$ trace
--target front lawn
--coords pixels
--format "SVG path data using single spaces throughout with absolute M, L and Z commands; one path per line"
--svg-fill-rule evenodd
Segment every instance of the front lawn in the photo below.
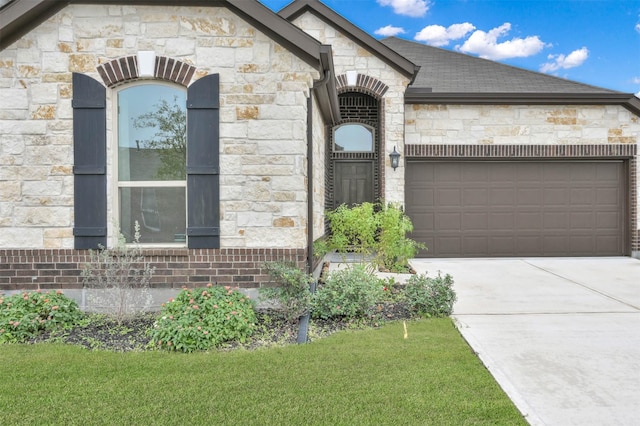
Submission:
M 449 318 L 407 321 L 408 339 L 404 338 L 403 322 L 397 321 L 375 329 L 340 332 L 308 344 L 253 350 L 216 351 L 185 354 L 161 352 L 124 352 L 89 351 L 77 346 L 57 344 L 17 344 L 0 346 L 0 423 L 10 425 L 34 424 L 41 425 L 176 425 L 180 424 L 291 425 L 526 425 L 525 421 L 460 335 Z

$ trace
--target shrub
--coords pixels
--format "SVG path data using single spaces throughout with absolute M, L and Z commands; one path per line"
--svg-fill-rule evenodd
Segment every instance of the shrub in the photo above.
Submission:
M 312 303 L 313 307 L 312 315 L 316 318 L 326 319 L 336 317 L 355 318 L 364 317 L 367 313 L 383 296 L 383 281 L 367 271 L 364 265 L 356 264 L 349 268 L 329 273 L 323 285 L 319 287 L 313 297 Z
M 453 305 L 457 299 L 455 291 L 453 288 L 453 279 L 451 275 L 447 274 L 443 277 L 439 272 L 436 277 L 430 278 L 426 274 L 414 275 L 410 277 L 406 284 L 405 293 L 406 299 L 411 310 L 421 315 L 432 317 L 438 317 L 447 316 L 451 314 L 453 310 Z
M 24 292 L 5 297 L 0 294 L 0 343 L 13 343 L 24 342 L 44 331 L 52 331 L 70 328 L 79 323 L 84 317 L 76 302 L 60 292 L 38 292 Z
M 260 291 L 263 298 L 270 299 L 275 299 L 279 301 L 285 316 L 288 321 L 294 322 L 309 310 L 311 301 L 310 283 L 312 282 L 312 277 L 300 269 L 292 262 L 275 262 L 264 265 L 271 279 L 280 286 L 276 288 L 265 288 Z
M 374 204 L 370 203 L 364 203 L 349 208 L 343 204 L 333 211 L 327 212 L 326 217 L 330 224 L 331 233 L 330 237 L 326 242 L 325 249 L 331 250 L 335 250 L 340 253 L 345 254 L 350 251 L 366 255 L 371 253 L 375 248 L 375 239 L 378 227 L 377 220 L 374 210 Z
M 253 332 L 256 322 L 256 317 L 252 301 L 245 295 L 228 287 L 219 287 L 208 284 L 207 288 L 183 289 L 176 298 L 163 305 L 160 316 L 151 332 L 151 345 L 164 349 L 176 351 L 189 352 L 197 350 L 205 350 L 216 347 L 225 342 L 232 341 L 244 342 Z
M 127 315 L 145 311 L 151 305 L 152 299 L 149 289 L 149 284 L 155 269 L 145 262 L 138 244 L 140 238 L 139 225 L 136 220 L 135 227 L 134 245 L 127 245 L 124 236 L 120 233 L 117 245 L 112 248 L 100 247 L 98 251 L 90 250 L 90 262 L 84 265 L 82 272 L 83 283 L 88 290 L 88 307 L 92 310 L 114 314 L 116 321 L 121 322 Z
M 341 205 L 336 210 L 328 212 L 326 216 L 330 223 L 330 234 L 325 240 L 319 240 L 314 243 L 314 251 L 321 256 L 334 250 L 343 255 L 350 251 L 365 255 L 376 254 L 371 266 L 395 272 L 406 272 L 408 268 L 408 260 L 414 257 L 420 249 L 427 249 L 424 245 L 409 238 L 406 235 L 414 229 L 410 219 L 403 211 L 401 207 L 391 203 L 387 205 L 379 204 L 364 203 L 351 207 Z
M 390 203 L 382 208 L 377 214 L 377 221 L 380 228 L 376 246 L 377 252 L 377 256 L 376 260 L 379 266 L 392 272 L 406 272 L 409 260 L 417 255 L 418 250 L 426 248 L 423 244 L 407 238 L 407 233 L 413 231 L 413 225 L 410 219 L 399 206 Z

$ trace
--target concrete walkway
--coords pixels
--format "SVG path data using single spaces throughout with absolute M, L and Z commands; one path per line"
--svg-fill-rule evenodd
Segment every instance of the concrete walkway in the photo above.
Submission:
M 419 259 L 411 262 L 419 273 L 428 271 L 431 276 L 439 271 L 453 275 L 459 300 L 454 308 L 454 318 L 460 331 L 505 391 L 532 425 L 640 425 L 640 259 L 620 258 L 537 258 L 515 259 Z

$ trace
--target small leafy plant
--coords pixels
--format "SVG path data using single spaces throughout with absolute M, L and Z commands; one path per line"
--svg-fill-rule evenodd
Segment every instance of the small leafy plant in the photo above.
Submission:
M 37 292 L 24 292 L 4 297 L 0 294 L 0 343 L 15 343 L 24 342 L 45 331 L 52 331 L 71 328 L 82 321 L 84 317 L 76 302 L 64 295 L 61 291 L 53 292 Z
M 364 317 L 383 297 L 383 281 L 367 271 L 364 265 L 356 264 L 351 267 L 329 273 L 324 283 L 315 293 L 312 302 L 313 308 L 312 315 L 316 318 L 327 319 L 336 317 L 355 318 Z
M 326 216 L 330 223 L 331 235 L 327 242 L 329 251 L 336 250 L 338 253 L 345 254 L 349 251 L 365 255 L 371 254 L 375 250 L 378 225 L 374 209 L 376 207 L 371 203 L 363 203 L 352 207 L 344 205 L 339 206 L 336 210 L 328 212 Z
M 408 238 L 407 234 L 413 231 L 413 225 L 410 219 L 398 205 L 392 203 L 386 204 L 363 203 L 352 207 L 342 205 L 326 214 L 330 224 L 330 234 L 326 239 L 318 240 L 314 245 L 314 251 L 321 256 L 332 251 L 345 255 L 349 252 L 354 252 L 363 255 L 363 263 L 366 256 L 376 254 L 372 262 L 374 267 L 393 272 L 407 272 L 409 259 L 415 257 L 419 250 L 427 248 L 423 244 Z
M 310 283 L 313 281 L 311 275 L 306 273 L 299 268 L 292 262 L 274 262 L 264 264 L 271 280 L 279 286 L 275 288 L 267 288 L 261 289 L 261 296 L 266 299 L 274 299 L 278 301 L 286 319 L 292 322 L 296 321 L 309 310 L 311 303 L 311 298 Z
M 88 290 L 88 302 L 90 309 L 100 312 L 110 313 L 120 322 L 128 315 L 143 312 L 150 306 L 152 298 L 148 288 L 155 269 L 146 262 L 139 247 L 140 233 L 140 226 L 136 220 L 135 225 L 134 245 L 127 245 L 124 235 L 119 234 L 117 245 L 111 248 L 101 247 L 98 251 L 90 250 L 90 262 L 86 263 L 82 271 L 83 283 Z
M 256 324 L 256 316 L 252 301 L 245 295 L 228 287 L 213 286 L 209 283 L 206 288 L 188 289 L 184 288 L 176 297 L 163 305 L 160 316 L 151 332 L 151 346 L 172 351 L 189 352 L 214 348 L 225 342 L 232 341 L 244 342 L 252 334 Z
M 439 317 L 448 316 L 452 313 L 454 304 L 457 299 L 457 296 L 453 286 L 454 281 L 451 275 L 447 274 L 443 277 L 439 272 L 437 276 L 432 278 L 424 274 L 414 275 L 410 277 L 406 284 L 405 292 L 406 300 L 412 311 L 420 315 L 431 317 Z
M 407 234 L 413 231 L 413 225 L 410 219 L 399 206 L 392 204 L 388 204 L 381 209 L 377 214 L 377 219 L 380 231 L 377 240 L 377 255 L 376 259 L 378 266 L 392 272 L 406 272 L 408 267 L 408 261 L 415 256 L 420 249 L 426 248 L 424 244 L 415 241 L 407 237 Z

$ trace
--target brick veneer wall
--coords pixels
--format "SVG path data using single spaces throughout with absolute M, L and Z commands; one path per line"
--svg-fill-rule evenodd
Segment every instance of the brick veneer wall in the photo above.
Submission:
M 638 223 L 637 162 L 637 144 L 594 144 L 572 145 L 479 145 L 457 144 L 435 144 L 431 145 L 411 144 L 405 144 L 404 154 L 407 159 L 431 158 L 436 159 L 538 159 L 623 159 L 628 161 L 628 178 L 627 185 L 629 208 L 629 215 L 628 222 L 633 226 Z M 640 251 L 640 229 L 632 230 L 629 234 L 631 249 L 634 252 Z
M 305 266 L 306 250 L 302 249 L 236 249 L 143 249 L 144 259 L 156 268 L 152 281 L 151 288 L 167 288 L 196 287 L 209 283 L 244 288 L 258 288 L 269 284 L 268 274 L 264 268 L 264 263 L 280 260 L 294 261 L 301 269 Z M 89 261 L 89 252 L 85 250 L 59 249 L 0 249 L 0 291 L 15 290 L 60 289 L 79 289 L 83 287 L 81 273 L 84 264 Z

